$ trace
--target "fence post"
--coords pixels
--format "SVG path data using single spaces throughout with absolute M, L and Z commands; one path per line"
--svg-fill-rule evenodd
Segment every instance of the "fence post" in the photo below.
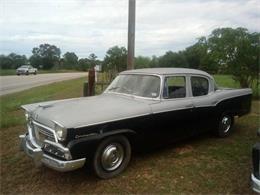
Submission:
M 93 68 L 91 69 L 89 69 L 88 76 L 88 96 L 92 96 L 95 95 L 95 69 Z

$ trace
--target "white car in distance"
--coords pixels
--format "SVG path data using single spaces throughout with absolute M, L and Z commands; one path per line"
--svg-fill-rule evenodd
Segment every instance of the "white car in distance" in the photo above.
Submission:
M 20 66 L 20 67 L 16 69 L 16 73 L 18 76 L 23 74 L 27 75 L 32 74 L 36 75 L 38 70 L 30 65 L 24 65 Z

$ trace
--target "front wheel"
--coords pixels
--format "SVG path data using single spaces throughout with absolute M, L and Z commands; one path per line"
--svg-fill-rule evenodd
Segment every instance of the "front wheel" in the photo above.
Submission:
M 234 122 L 234 117 L 232 115 L 228 114 L 223 114 L 219 119 L 218 128 L 216 132 L 217 136 L 220 137 L 227 137 L 231 133 Z
M 99 144 L 95 153 L 93 161 L 93 167 L 95 174 L 99 177 L 103 179 L 108 179 L 118 175 L 125 170 L 130 160 L 131 156 L 131 147 L 129 142 L 127 138 L 124 136 L 119 135 L 119 136 L 108 137 Z

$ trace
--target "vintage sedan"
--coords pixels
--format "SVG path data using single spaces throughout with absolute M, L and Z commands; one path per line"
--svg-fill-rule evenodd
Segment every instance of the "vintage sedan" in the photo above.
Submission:
M 231 134 L 235 116 L 241 116 L 250 112 L 252 89 L 222 89 L 217 87 L 212 76 L 203 71 L 191 69 L 177 68 L 154 68 L 152 69 L 140 69 L 125 71 L 119 74 L 101 95 L 38 103 L 21 106 L 25 111 L 28 132 L 20 136 L 22 149 L 38 164 L 42 164 L 59 171 L 69 171 L 82 167 L 86 162 L 92 164 L 93 169 L 97 176 L 104 179 L 114 177 L 126 169 L 131 157 L 131 152 L 133 148 L 147 147 L 169 142 L 173 142 L 182 139 L 210 130 L 220 137 L 225 137 Z

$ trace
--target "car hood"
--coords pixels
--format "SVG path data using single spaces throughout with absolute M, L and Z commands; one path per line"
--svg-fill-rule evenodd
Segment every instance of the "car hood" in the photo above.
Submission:
M 47 126 L 54 129 L 54 121 L 62 125 L 67 128 L 77 128 L 101 123 L 118 120 L 150 114 L 151 113 L 151 109 L 149 105 L 152 102 L 149 100 L 143 100 L 131 97 L 113 94 L 101 94 L 103 95 L 88 97 L 77 98 L 62 100 L 54 101 L 38 103 L 34 104 L 24 105 L 21 107 L 29 112 L 32 118 L 38 122 Z

